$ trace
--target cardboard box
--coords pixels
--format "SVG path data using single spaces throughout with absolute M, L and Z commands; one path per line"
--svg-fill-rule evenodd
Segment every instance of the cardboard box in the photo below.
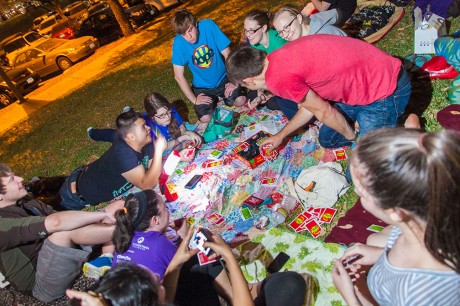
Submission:
M 418 6 L 414 10 L 414 22 L 415 26 L 414 45 L 414 54 L 431 54 L 435 53 L 434 46 L 434 41 L 439 37 L 446 35 L 446 27 L 444 18 L 441 17 L 433 13 L 428 12 L 422 17 L 422 10 Z
M 268 156 L 263 156 L 260 151 L 259 147 L 262 142 L 271 135 L 263 131 L 259 131 L 258 133 L 252 136 L 238 146 L 233 149 L 233 152 L 237 158 L 244 162 L 247 166 L 253 169 L 267 160 L 272 160 L 276 158 L 278 154 L 278 150 L 272 150 Z

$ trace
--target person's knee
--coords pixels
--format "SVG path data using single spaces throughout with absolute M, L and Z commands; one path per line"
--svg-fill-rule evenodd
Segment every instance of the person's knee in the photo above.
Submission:
M 245 96 L 240 96 L 236 98 L 234 102 L 234 106 L 238 107 L 242 106 L 246 103 L 247 99 Z

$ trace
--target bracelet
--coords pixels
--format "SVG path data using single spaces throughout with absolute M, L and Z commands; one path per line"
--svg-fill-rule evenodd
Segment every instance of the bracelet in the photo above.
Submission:
M 354 131 L 354 138 L 350 141 L 356 141 L 358 138 L 359 132 L 355 130 Z

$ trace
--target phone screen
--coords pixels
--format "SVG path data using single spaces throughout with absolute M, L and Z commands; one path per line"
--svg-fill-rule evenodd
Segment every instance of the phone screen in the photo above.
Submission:
M 284 265 L 290 258 L 290 256 L 283 252 L 280 252 L 270 265 L 267 267 L 267 271 L 272 274 L 280 271 L 281 269 Z
M 198 183 L 201 180 L 202 176 L 203 175 L 195 175 L 185 186 L 185 188 L 189 189 L 193 189 Z

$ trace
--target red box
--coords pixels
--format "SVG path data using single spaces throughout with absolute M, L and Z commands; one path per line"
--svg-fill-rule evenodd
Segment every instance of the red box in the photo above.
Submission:
M 272 160 L 276 158 L 279 152 L 276 150 L 271 151 L 269 155 L 263 156 L 260 151 L 260 145 L 264 140 L 272 135 L 263 131 L 261 131 L 256 134 L 252 136 L 238 146 L 233 149 L 234 155 L 249 167 L 253 169 L 267 160 Z

